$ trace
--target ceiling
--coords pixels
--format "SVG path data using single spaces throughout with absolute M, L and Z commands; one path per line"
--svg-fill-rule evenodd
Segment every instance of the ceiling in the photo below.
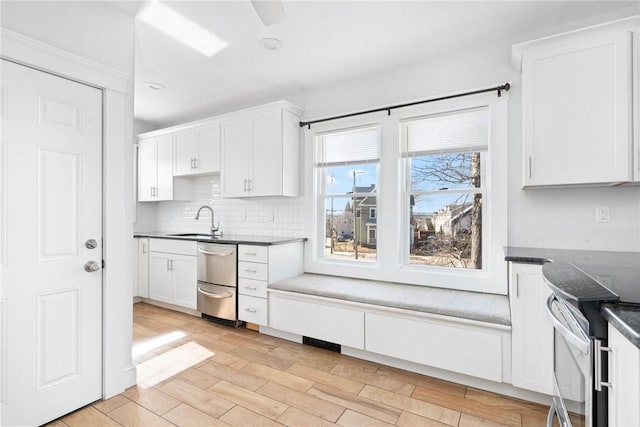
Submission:
M 220 1 L 167 1 L 163 3 L 228 42 L 228 46 L 212 57 L 206 57 L 174 40 L 140 20 L 136 20 L 135 97 L 135 118 L 161 126 L 204 116 L 213 112 L 228 111 L 229 107 L 247 106 L 334 82 L 380 72 L 497 40 L 524 34 L 628 7 L 637 3 L 618 1 L 504 1 L 500 2 L 462 1 L 284 1 L 285 21 L 269 27 L 262 23 L 248 0 Z M 110 1 L 117 7 L 134 16 L 145 3 Z M 258 41 L 267 37 L 276 37 L 282 41 L 281 49 L 266 50 Z M 155 91 L 145 86 L 149 81 L 164 84 L 165 90 Z

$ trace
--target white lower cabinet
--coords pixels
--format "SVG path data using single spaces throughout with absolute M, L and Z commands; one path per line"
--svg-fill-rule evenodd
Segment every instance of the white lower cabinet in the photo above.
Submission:
M 608 388 L 609 398 L 609 427 L 621 427 L 640 426 L 640 349 L 627 340 L 616 328 L 609 325 L 608 330 L 608 345 L 612 350 L 610 354 L 610 382 L 614 385 Z
M 165 239 L 149 239 L 150 250 L 149 255 L 149 275 L 148 298 L 158 301 L 191 309 L 196 309 L 197 267 L 196 248 L 197 242 L 177 241 Z
M 510 263 L 510 275 L 509 284 L 512 324 L 512 384 L 517 387 L 550 395 L 554 394 L 552 378 L 553 366 L 553 326 L 546 310 L 546 301 L 551 291 L 542 278 L 541 265 Z
M 271 283 L 299 275 L 303 273 L 303 242 L 293 242 L 282 244 L 263 246 L 242 244 L 238 245 L 238 316 L 240 320 L 264 326 L 269 325 L 267 294 L 267 285 Z

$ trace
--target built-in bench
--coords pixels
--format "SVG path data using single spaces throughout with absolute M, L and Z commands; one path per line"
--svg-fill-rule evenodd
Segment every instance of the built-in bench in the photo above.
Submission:
M 285 291 L 374 305 L 454 317 L 504 325 L 511 325 L 509 301 L 508 296 L 438 288 L 415 285 L 358 279 L 315 274 L 305 274 L 269 285 L 269 289 Z
M 413 285 L 312 274 L 305 274 L 268 285 L 268 325 L 259 327 L 261 332 L 301 341 L 304 336 L 341 345 L 344 354 L 380 362 L 464 383 L 460 377 L 488 380 L 499 383 L 511 381 L 511 334 L 509 301 L 507 296 L 444 289 Z

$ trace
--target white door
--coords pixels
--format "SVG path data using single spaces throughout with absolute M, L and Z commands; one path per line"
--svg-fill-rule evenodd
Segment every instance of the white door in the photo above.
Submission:
M 178 176 L 183 175 L 189 175 L 195 173 L 197 153 L 196 131 L 194 128 L 190 128 L 174 133 L 174 151 L 175 155 L 174 160 L 174 175 Z
M 40 425 L 101 398 L 102 394 L 102 248 L 102 92 L 97 89 L 3 60 L 1 64 L 2 165 L 3 184 L 0 188 L 2 240 L 6 251 L 0 258 L 0 339 L 6 360 L 0 360 L 0 425 Z M 85 272 L 85 263 L 95 260 L 97 271 Z M 92 238 L 98 246 L 87 243 Z
M 252 123 L 251 180 L 251 196 L 269 196 L 282 194 L 282 126 L 281 109 L 260 112 L 253 118 Z

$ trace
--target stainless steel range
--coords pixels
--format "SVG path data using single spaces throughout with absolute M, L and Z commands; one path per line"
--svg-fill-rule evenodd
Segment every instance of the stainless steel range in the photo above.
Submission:
M 197 286 L 197 309 L 206 317 L 216 320 L 222 320 L 237 326 L 243 322 L 238 321 L 237 302 L 237 245 L 199 242 L 198 247 Z
M 607 339 L 608 335 L 607 322 L 600 311 L 600 305 L 604 302 L 615 302 L 620 300 L 619 296 L 576 265 L 568 262 L 554 262 L 543 265 L 543 276 L 553 292 L 547 302 L 547 308 L 554 326 L 554 401 L 549 413 L 548 426 L 552 426 L 555 415 L 562 427 L 580 426 L 593 427 L 603 427 L 608 425 L 608 389 L 611 385 L 608 378 L 609 371 Z M 618 284 L 625 283 L 624 279 L 610 275 L 613 271 L 600 269 L 608 274 L 596 275 L 603 282 L 607 278 Z M 568 410 L 569 402 L 577 402 L 580 409 L 572 412 Z

